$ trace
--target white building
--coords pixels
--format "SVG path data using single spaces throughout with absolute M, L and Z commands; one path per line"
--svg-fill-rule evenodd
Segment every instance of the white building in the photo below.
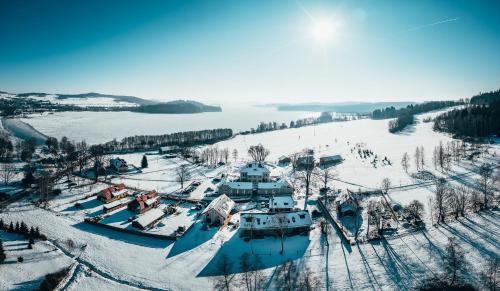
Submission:
M 266 182 L 270 181 L 270 176 L 269 178 L 270 173 L 269 169 L 264 165 L 260 163 L 253 162 L 243 166 L 240 170 L 240 181 L 245 182 Z
M 205 222 L 212 224 L 218 224 L 222 225 L 228 216 L 235 205 L 235 202 L 225 195 L 221 195 L 215 199 L 203 210 L 202 214 L 205 218 Z
M 285 235 L 298 234 L 307 232 L 308 233 L 312 224 L 312 220 L 308 211 L 304 210 L 301 211 L 265 213 L 259 212 L 255 212 L 241 213 L 240 218 L 240 223 L 239 234 L 243 237 L 254 237 L 270 235 Z
M 292 211 L 294 208 L 294 201 L 292 197 L 290 196 L 272 196 L 269 200 L 269 211 L 272 212 L 281 212 Z

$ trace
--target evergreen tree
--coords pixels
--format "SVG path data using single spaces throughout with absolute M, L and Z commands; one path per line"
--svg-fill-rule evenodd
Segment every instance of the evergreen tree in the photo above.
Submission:
M 29 232 L 27 225 L 22 221 L 20 225 L 19 232 L 21 234 L 25 236 L 26 238 Z
M 6 228 L 6 225 L 5 227 L 3 219 L 0 218 L 0 229 L 2 229 L 2 230 Z
M 9 226 L 8 231 L 9 232 L 13 233 L 15 230 L 14 226 L 12 221 L 11 221 Z
M 141 163 L 141 167 L 143 168 L 147 168 L 148 167 L 148 163 L 146 155 L 143 155 Z
M 33 238 L 30 238 L 29 241 L 28 245 L 28 249 L 32 249 L 33 248 L 33 244 L 35 243 Z
M 16 222 L 16 223 L 15 227 L 14 232 L 19 234 L 20 232 L 20 226 L 19 222 Z

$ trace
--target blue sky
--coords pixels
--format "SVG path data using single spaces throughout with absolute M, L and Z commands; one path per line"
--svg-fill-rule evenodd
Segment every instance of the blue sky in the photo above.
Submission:
M 234 102 L 321 102 L 402 100 L 415 101 L 466 97 L 478 92 L 500 88 L 500 1 L 494 1 L 273 1 L 269 0 L 237 1 L 10 1 L 0 0 L 0 90 L 12 92 L 38 91 L 56 93 L 72 93 L 95 92 L 132 95 L 159 100 L 192 99 L 213 103 Z

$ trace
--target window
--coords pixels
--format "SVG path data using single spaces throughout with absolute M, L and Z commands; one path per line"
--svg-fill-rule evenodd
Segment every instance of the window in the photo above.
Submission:
M 305 214 L 299 214 L 300 219 L 305 219 Z
M 252 222 L 252 217 L 245 217 L 245 221 L 248 222 Z
M 260 218 L 257 218 L 257 224 L 260 225 Z

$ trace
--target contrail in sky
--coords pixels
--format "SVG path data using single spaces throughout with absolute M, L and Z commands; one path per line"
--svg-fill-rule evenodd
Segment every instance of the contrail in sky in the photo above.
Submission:
M 402 31 L 395 34 L 397 35 L 409 32 L 415 31 L 426 28 L 442 24 L 452 22 L 459 20 L 459 18 L 452 18 L 448 19 L 432 23 L 418 26 Z

